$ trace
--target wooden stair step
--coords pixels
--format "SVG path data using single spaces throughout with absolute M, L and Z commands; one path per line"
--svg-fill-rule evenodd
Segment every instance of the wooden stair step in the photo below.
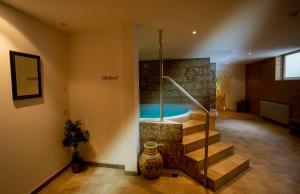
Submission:
M 236 176 L 245 170 L 249 168 L 249 159 L 241 154 L 237 153 L 239 154 L 235 154 L 208 167 L 208 171 L 207 173 L 208 177 L 208 181 L 209 187 L 213 189 L 213 190 L 217 190 L 218 189 L 224 185 Z M 203 176 L 203 171 L 201 173 Z
M 200 120 L 205 121 L 206 117 L 206 114 L 202 111 L 192 111 L 190 117 L 192 118 L 190 119 L 196 120 Z
M 218 142 L 208 146 L 208 163 L 211 164 L 232 154 L 233 154 L 234 150 L 234 146 L 232 143 L 222 142 Z M 200 149 L 198 149 L 196 150 L 187 154 L 185 154 L 185 156 L 197 162 L 203 162 L 205 157 L 205 149 L 204 147 Z
M 203 140 L 205 139 L 205 131 L 199 131 L 201 132 L 192 133 L 194 134 L 187 135 L 183 137 L 183 141 L 182 144 L 184 145 L 192 143 L 196 141 Z M 216 131 L 212 130 L 209 130 L 209 137 L 216 136 L 216 135 L 220 135 L 220 133 Z
M 194 120 L 190 120 L 182 123 L 183 125 L 183 134 L 184 136 L 187 135 L 197 132 L 204 130 L 206 126 L 206 122 L 204 121 Z
M 194 179 L 200 182 L 203 181 L 203 177 L 201 174 L 201 170 L 203 170 L 204 166 L 205 152 L 205 148 L 200 148 L 202 149 L 199 149 L 184 155 L 183 160 L 182 170 Z M 232 143 L 221 142 L 217 142 L 208 146 L 208 165 L 210 165 L 222 160 L 226 158 L 234 153 L 234 147 Z
M 187 128 L 199 125 L 205 124 L 205 121 L 193 120 L 189 120 L 185 122 L 183 122 L 183 128 Z
M 188 153 L 204 147 L 205 143 L 205 130 L 203 131 L 198 132 L 188 135 L 184 136 L 183 139 L 182 143 L 184 146 L 184 153 Z M 220 141 L 221 136 L 220 133 L 216 131 L 210 130 L 209 133 L 208 143 L 211 144 L 215 143 L 219 141 Z

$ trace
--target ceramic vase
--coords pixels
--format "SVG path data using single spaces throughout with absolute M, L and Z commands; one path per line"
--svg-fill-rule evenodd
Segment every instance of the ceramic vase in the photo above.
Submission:
M 158 144 L 154 142 L 148 142 L 144 144 L 144 149 L 139 159 L 139 164 L 140 170 L 144 177 L 148 178 L 149 179 L 153 179 L 158 177 L 160 173 L 161 169 L 163 165 L 163 160 L 161 155 L 158 151 L 158 147 L 160 147 L 160 145 L 163 149 L 163 144 Z

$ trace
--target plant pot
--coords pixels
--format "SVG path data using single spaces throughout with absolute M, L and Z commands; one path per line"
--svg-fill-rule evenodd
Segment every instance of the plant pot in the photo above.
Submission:
M 84 163 L 82 162 L 75 162 L 77 163 L 74 162 L 70 164 L 71 168 L 73 173 L 79 173 L 83 171 L 84 167 Z
M 144 177 L 148 178 L 149 179 L 153 179 L 158 177 L 160 173 L 161 169 L 163 165 L 163 161 L 162 157 L 158 151 L 158 147 L 157 143 L 153 142 L 148 142 L 144 144 L 144 149 L 139 159 L 139 164 L 140 170 Z

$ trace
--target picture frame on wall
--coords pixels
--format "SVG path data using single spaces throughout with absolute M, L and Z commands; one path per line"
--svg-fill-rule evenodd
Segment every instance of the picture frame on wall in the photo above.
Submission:
M 13 100 L 18 100 L 22 99 L 35 98 L 42 97 L 42 93 L 41 72 L 41 63 L 40 56 L 25 53 L 14 51 L 9 52 L 10 57 L 11 75 L 12 88 Z

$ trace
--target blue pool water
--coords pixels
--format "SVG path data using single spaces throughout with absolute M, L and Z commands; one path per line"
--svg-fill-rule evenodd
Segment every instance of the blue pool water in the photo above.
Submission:
M 159 118 L 160 116 L 160 104 L 141 104 L 140 107 L 140 117 L 143 118 Z M 187 105 L 183 104 L 164 104 L 164 117 L 169 117 L 183 114 L 188 112 L 190 109 Z

